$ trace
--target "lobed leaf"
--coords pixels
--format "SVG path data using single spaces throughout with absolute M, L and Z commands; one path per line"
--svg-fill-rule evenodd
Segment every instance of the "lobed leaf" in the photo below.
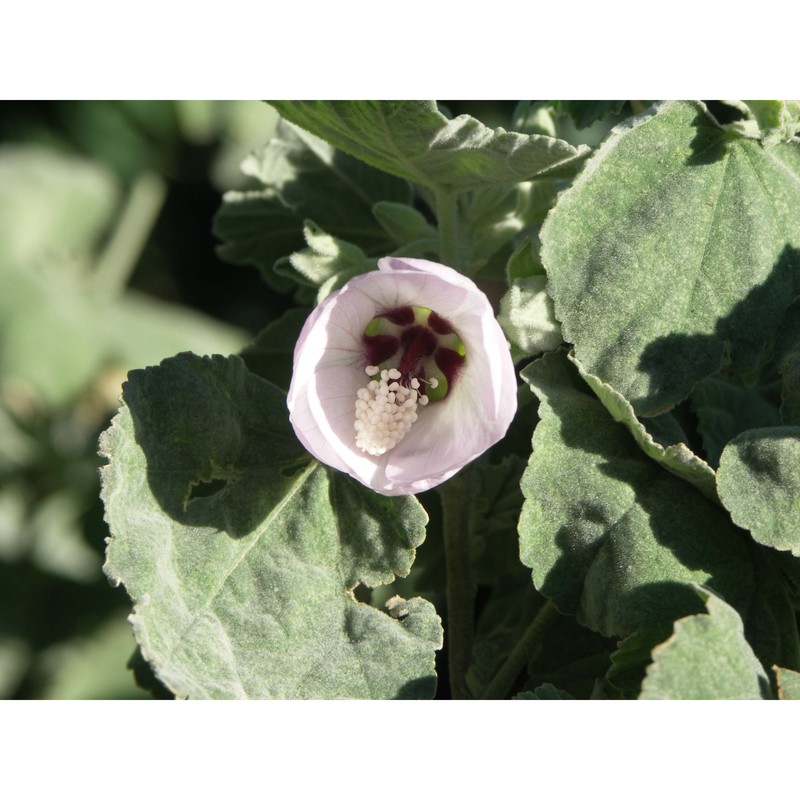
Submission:
M 774 667 L 778 689 L 778 698 L 782 700 L 800 700 L 800 672 L 780 667 Z
M 784 311 L 798 293 L 800 278 L 800 143 L 794 142 L 764 149 L 757 140 L 737 136 L 719 127 L 700 103 L 667 102 L 615 128 L 570 188 L 564 192 L 542 228 L 542 258 L 549 276 L 549 288 L 566 340 L 574 344 L 576 355 L 587 370 L 628 398 L 638 415 L 657 415 L 685 398 L 697 382 L 717 371 L 728 353 L 736 371 L 755 369 L 772 341 Z
M 554 101 L 552 105 L 556 111 L 568 114 L 572 119 L 576 128 L 583 129 L 611 114 L 620 114 L 626 100 L 566 100 L 564 101 Z
M 765 145 L 771 146 L 777 143 L 790 141 L 800 130 L 800 102 L 796 101 L 770 100 L 751 100 L 746 102 L 746 106 L 755 118 Z
M 560 323 L 555 319 L 552 301 L 546 291 L 546 277 L 535 275 L 527 278 L 516 278 L 511 281 L 509 289 L 501 299 L 498 321 L 512 345 L 512 354 L 516 361 L 525 356 L 536 355 L 542 352 L 556 349 L 563 342 Z
M 770 699 L 774 697 L 765 671 L 745 638 L 743 624 L 740 615 L 719 597 L 698 587 L 698 595 L 705 600 L 707 612 L 677 620 L 672 637 L 654 649 L 652 663 L 643 682 L 640 699 L 730 699 Z
M 348 242 L 340 240 L 328 234 L 312 222 L 307 220 L 304 225 L 304 237 L 309 247 L 294 253 L 286 260 L 279 261 L 275 266 L 275 271 L 282 275 L 291 276 L 294 280 L 307 286 L 317 288 L 317 303 L 321 302 L 330 292 L 342 287 L 350 278 L 376 268 L 376 261 L 372 258 L 368 258 L 360 248 Z
M 434 101 L 269 101 L 284 118 L 369 164 L 390 173 L 434 189 L 461 191 L 513 183 L 556 174 L 574 164 L 588 152 L 587 147 L 576 148 L 564 141 L 547 136 L 522 134 L 489 128 L 466 114 L 449 121 L 438 109 Z
M 595 376 L 588 373 L 571 353 L 569 359 L 615 421 L 622 423 L 628 429 L 643 452 L 670 472 L 692 484 L 710 500 L 718 501 L 716 489 L 716 477 L 713 469 L 701 458 L 692 452 L 685 441 L 675 440 L 666 443 L 657 439 L 636 416 L 632 406 L 618 391 Z
M 228 191 L 223 197 L 223 202 L 214 219 L 212 229 L 214 235 L 224 242 L 217 247 L 217 254 L 224 260 L 232 264 L 256 266 L 267 283 L 279 292 L 289 292 L 296 284 L 288 277 L 276 274 L 273 269 L 275 262 L 303 246 L 302 223 L 293 210 L 285 205 L 273 190 L 251 190 L 247 191 Z
M 781 425 L 781 417 L 777 406 L 771 402 L 761 385 L 749 386 L 733 380 L 726 380 L 717 376 L 704 379 L 694 389 L 691 396 L 691 406 L 698 419 L 697 429 L 710 463 L 717 466 L 724 447 L 734 438 L 748 429 Z
M 723 451 L 717 476 L 720 496 L 736 524 L 750 530 L 756 542 L 781 550 L 789 550 L 796 556 L 800 556 L 800 427 L 787 427 L 752 429 L 735 438 Z
M 227 192 L 214 221 L 214 234 L 224 241 L 218 250 L 220 256 L 231 263 L 258 266 L 266 280 L 278 290 L 286 291 L 294 285 L 294 281 L 274 274 L 273 264 L 303 247 L 302 225 L 305 218 L 315 219 L 334 236 L 344 238 L 374 254 L 385 254 L 392 245 L 392 240 L 373 217 L 372 209 L 375 204 L 385 202 L 400 204 L 411 202 L 411 189 L 407 183 L 370 167 L 303 130 L 281 120 L 275 135 L 265 147 L 248 157 L 242 164 L 242 171 L 264 188 L 256 190 Z
M 643 452 L 626 429 L 616 423 L 599 400 L 588 393 L 579 373 L 560 352 L 534 362 L 521 373 L 540 399 L 540 421 L 533 436 L 533 452 L 521 483 L 525 499 L 519 525 L 521 559 L 532 571 L 534 585 L 563 612 L 576 615 L 579 622 L 607 636 L 624 637 L 638 631 L 663 630 L 663 626 L 698 609 L 699 602 L 691 584 L 706 584 L 742 613 L 751 645 L 765 664 L 796 664 L 800 655 L 792 608 L 780 581 L 766 557 L 731 522 L 724 510 L 704 497 L 693 485 L 663 469 Z
M 415 498 L 385 498 L 310 460 L 292 432 L 282 392 L 246 370 L 241 359 L 182 354 L 155 367 L 132 372 L 124 388 L 124 405 L 100 443 L 110 462 L 103 470 L 103 497 L 111 533 L 105 570 L 114 583 L 124 583 L 135 604 L 132 620 L 137 641 L 160 681 L 181 698 L 431 697 L 435 690 L 434 652 L 441 644 L 441 624 L 432 606 L 422 599 L 391 598 L 385 613 L 356 601 L 352 591 L 361 582 L 373 586 L 407 574 L 424 533 L 426 515 Z
M 239 354 L 250 372 L 268 380 L 283 390 L 288 391 L 293 369 L 293 352 L 301 331 L 309 312 L 304 308 L 292 308 L 266 326 Z
M 372 208 L 377 202 L 411 203 L 411 187 L 405 182 L 367 165 L 302 129 L 280 120 L 274 137 L 264 148 L 248 157 L 242 164 L 243 173 L 276 192 L 286 206 L 293 209 L 300 217 L 311 217 L 322 220 L 338 236 L 352 240 L 365 247 L 383 245 L 385 238 L 372 217 Z

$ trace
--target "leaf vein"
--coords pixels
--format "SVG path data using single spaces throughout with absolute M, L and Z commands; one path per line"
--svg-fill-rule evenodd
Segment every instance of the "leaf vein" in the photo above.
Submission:
M 259 530 L 237 556 L 214 589 L 203 604 L 197 609 L 188 625 L 176 638 L 164 660 L 169 661 L 173 654 L 183 643 L 203 613 L 207 611 L 221 591 L 229 578 L 269 528 L 273 522 L 283 511 L 305 483 L 320 466 L 319 462 L 312 461 L 297 478 L 291 488 L 265 519 Z

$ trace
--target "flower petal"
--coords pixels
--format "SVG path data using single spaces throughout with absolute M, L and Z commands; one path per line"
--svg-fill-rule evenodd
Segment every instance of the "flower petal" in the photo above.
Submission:
M 302 443 L 318 460 L 347 473 L 384 495 L 416 494 L 443 482 L 501 438 L 516 413 L 516 378 L 507 343 L 485 295 L 468 278 L 447 267 L 421 259 L 384 258 L 379 263 L 379 271 L 355 277 L 340 290 L 329 295 L 308 318 L 295 349 L 293 377 L 287 400 L 291 421 Z M 355 445 L 354 404 L 357 390 L 367 383 L 361 336 L 367 324 L 382 311 L 409 305 L 424 305 L 451 322 L 466 347 L 466 361 L 457 383 L 445 399 L 422 408 L 411 430 L 394 448 L 380 457 L 367 455 Z

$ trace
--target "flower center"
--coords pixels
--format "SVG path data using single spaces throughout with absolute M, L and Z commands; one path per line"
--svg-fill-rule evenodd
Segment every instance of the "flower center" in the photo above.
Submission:
M 365 371 L 371 379 L 365 387 L 358 390 L 355 405 L 356 446 L 372 455 L 381 455 L 396 446 L 406 435 L 417 418 L 418 407 L 444 400 L 455 385 L 466 358 L 464 345 L 449 322 L 427 307 L 405 306 L 386 311 L 375 317 L 367 326 L 362 337 L 367 365 Z

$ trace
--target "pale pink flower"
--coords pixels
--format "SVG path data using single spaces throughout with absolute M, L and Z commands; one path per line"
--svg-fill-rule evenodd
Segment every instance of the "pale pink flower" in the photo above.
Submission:
M 306 321 L 294 351 L 294 370 L 287 400 L 291 420 L 298 438 L 316 459 L 350 475 L 382 495 L 416 494 L 442 483 L 504 436 L 517 408 L 515 373 L 508 345 L 487 298 L 470 279 L 448 267 L 421 259 L 385 258 L 378 262 L 379 270 L 356 277 L 324 299 Z

